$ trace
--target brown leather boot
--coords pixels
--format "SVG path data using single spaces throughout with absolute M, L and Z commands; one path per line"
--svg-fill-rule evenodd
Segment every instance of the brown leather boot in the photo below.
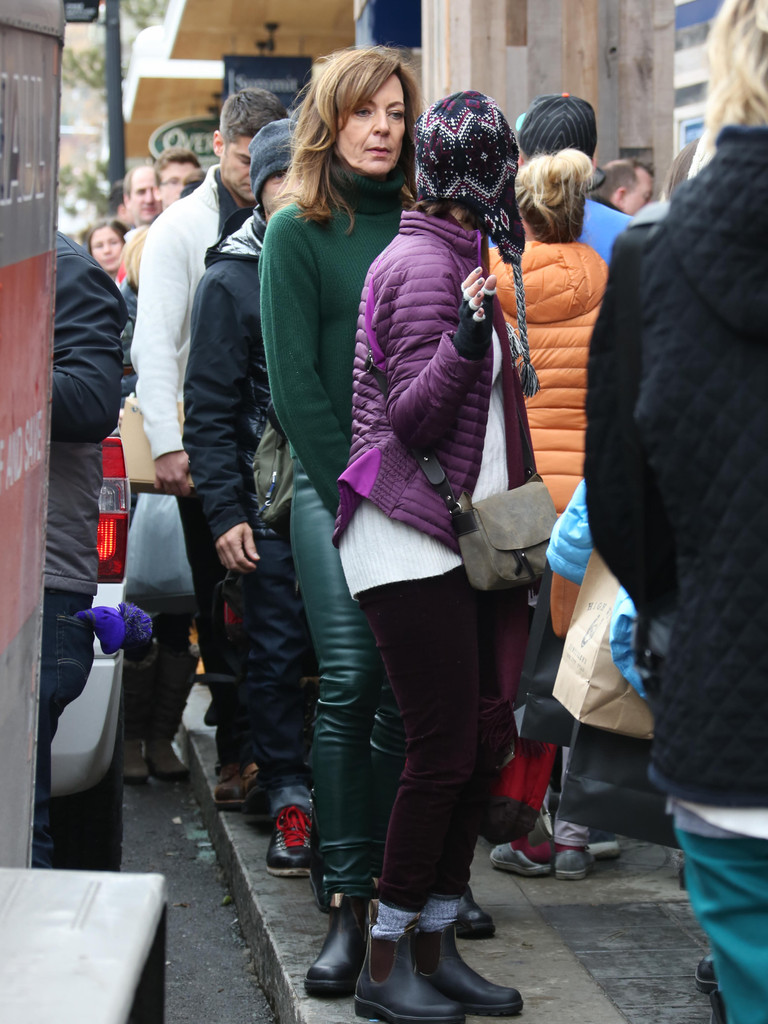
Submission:
M 188 652 L 178 654 L 161 645 L 159 648 L 155 689 L 155 698 L 149 736 L 145 744 L 145 757 L 151 774 L 162 780 L 177 781 L 187 779 L 190 771 L 177 756 L 172 745 L 172 741 L 178 730 L 189 693 L 193 684 L 197 658 Z
M 158 645 L 153 643 L 149 652 L 141 661 L 136 662 L 125 659 L 123 663 L 122 681 L 124 706 L 124 724 L 125 734 L 123 776 L 125 784 L 142 784 L 148 782 L 149 770 L 143 754 L 143 742 L 149 732 L 149 725 L 152 715 L 158 655 Z
M 219 809 L 228 809 L 238 810 L 242 807 L 243 799 L 243 779 L 241 775 L 239 762 L 222 765 L 218 775 L 218 782 L 213 792 L 215 805 Z
M 149 776 L 149 770 L 143 754 L 143 744 L 141 739 L 124 739 L 123 755 L 123 782 L 128 785 L 144 784 L 148 782 Z

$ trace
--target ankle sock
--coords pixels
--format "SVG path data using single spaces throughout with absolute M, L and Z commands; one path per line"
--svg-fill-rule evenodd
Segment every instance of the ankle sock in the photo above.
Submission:
M 580 845 L 562 844 L 555 842 L 555 851 L 559 852 L 567 850 L 577 850 L 583 852 L 587 849 L 585 845 Z
M 538 864 L 547 864 L 551 862 L 552 855 L 551 846 L 549 842 L 540 843 L 535 846 L 531 846 L 527 836 L 521 839 L 513 841 L 510 845 L 515 850 L 520 852 L 531 861 Z
M 457 920 L 460 897 L 430 894 L 426 903 L 419 916 L 417 930 L 424 932 L 441 932 Z
M 405 910 L 391 906 L 381 901 L 379 903 L 377 919 L 371 930 L 372 938 L 396 941 L 403 934 L 408 926 L 417 915 L 412 911 Z

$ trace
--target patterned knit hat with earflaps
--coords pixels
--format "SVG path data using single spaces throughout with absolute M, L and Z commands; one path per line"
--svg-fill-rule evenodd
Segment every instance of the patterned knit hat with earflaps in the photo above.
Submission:
M 525 237 L 515 195 L 515 180 L 518 163 L 518 149 L 514 134 L 498 105 L 492 98 L 474 91 L 455 93 L 436 102 L 419 116 L 415 128 L 417 201 L 453 200 L 477 215 L 486 232 L 497 246 L 503 261 L 513 266 L 518 306 L 518 337 L 514 338 L 513 345 L 522 361 L 520 371 L 524 394 L 530 395 L 538 391 L 538 379 L 530 363 L 520 260 L 525 246 Z
M 518 162 L 518 148 L 512 130 L 494 99 L 477 92 L 468 91 L 453 94 L 433 104 L 417 120 L 415 131 L 417 200 L 454 200 L 472 210 L 479 218 L 487 233 L 497 245 L 504 261 L 510 263 L 523 252 L 525 238 L 515 196 L 515 179 Z

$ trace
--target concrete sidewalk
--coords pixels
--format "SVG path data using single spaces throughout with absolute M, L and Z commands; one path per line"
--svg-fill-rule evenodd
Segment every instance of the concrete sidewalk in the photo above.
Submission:
M 694 920 L 684 892 L 679 889 L 674 855 L 667 849 L 622 838 L 622 855 L 618 860 L 598 862 L 592 875 L 580 882 L 556 881 L 553 877 L 525 878 L 493 870 L 489 860 L 490 845 L 480 839 L 471 874 L 475 900 L 495 917 L 496 936 L 489 940 L 459 943 L 463 957 L 492 981 L 517 986 L 526 1002 L 520 1020 L 534 1024 L 709 1024 L 709 1000 L 694 989 L 693 968 L 707 950 L 705 937 Z M 351 1024 L 356 1021 L 352 999 L 328 1000 L 307 997 L 302 984 L 305 971 L 319 950 L 327 927 L 327 917 L 317 911 L 307 879 L 275 878 L 266 873 L 265 858 L 271 832 L 238 813 L 216 811 L 212 796 L 215 774 L 214 730 L 204 725 L 203 716 L 210 699 L 206 688 L 195 685 L 184 716 L 185 737 L 194 790 L 237 906 L 242 930 L 253 954 L 257 976 L 281 1024 Z M 467 1017 L 473 1024 L 485 1018 Z

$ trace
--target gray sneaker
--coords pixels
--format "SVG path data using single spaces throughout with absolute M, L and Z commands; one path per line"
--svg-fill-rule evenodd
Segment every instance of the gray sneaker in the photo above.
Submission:
M 491 852 L 490 859 L 494 868 L 528 877 L 549 875 L 551 871 L 551 863 L 538 863 L 530 859 L 521 851 L 513 849 L 510 843 L 497 845 Z
M 595 857 L 585 850 L 568 849 L 555 852 L 555 878 L 561 880 L 579 880 L 584 879 L 594 866 Z

